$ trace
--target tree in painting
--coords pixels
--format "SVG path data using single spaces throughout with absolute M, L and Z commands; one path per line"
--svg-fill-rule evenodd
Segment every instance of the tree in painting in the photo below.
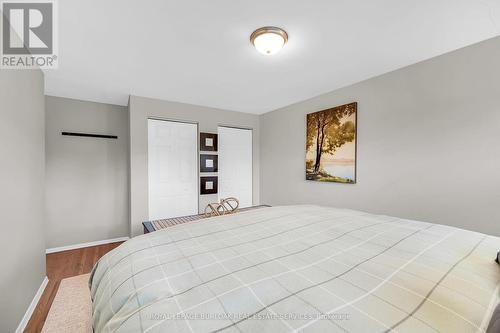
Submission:
M 356 119 L 357 103 L 349 104 L 313 113 L 307 115 L 306 164 L 306 179 L 311 180 L 351 183 L 355 183 L 355 161 Z

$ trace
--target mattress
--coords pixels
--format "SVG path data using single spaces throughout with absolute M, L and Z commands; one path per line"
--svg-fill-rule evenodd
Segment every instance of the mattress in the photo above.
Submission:
M 184 224 L 133 238 L 103 257 L 94 267 L 90 280 L 91 294 L 93 302 L 93 323 L 95 332 L 389 332 L 484 332 L 499 301 L 500 266 L 494 261 L 500 246 L 500 238 L 447 226 L 372 214 L 352 210 L 300 205 L 266 208 Z

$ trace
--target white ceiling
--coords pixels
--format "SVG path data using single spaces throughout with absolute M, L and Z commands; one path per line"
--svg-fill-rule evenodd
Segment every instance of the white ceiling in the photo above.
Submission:
M 59 69 L 46 72 L 46 94 L 116 104 L 127 105 L 129 94 L 259 114 L 269 111 L 399 68 L 493 37 L 500 34 L 500 0 L 202 0 L 65 0 L 59 2 Z M 250 44 L 249 37 L 253 30 L 267 24 L 284 28 L 289 34 L 289 42 L 281 52 L 274 56 L 262 56 Z

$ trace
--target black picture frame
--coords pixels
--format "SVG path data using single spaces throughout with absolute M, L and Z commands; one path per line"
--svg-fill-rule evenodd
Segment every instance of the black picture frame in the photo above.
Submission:
M 218 193 L 218 177 L 216 176 L 209 176 L 207 177 L 200 177 L 200 194 L 203 195 L 210 194 L 214 194 Z
M 218 155 L 205 154 L 201 154 L 200 157 L 200 172 L 218 172 Z
M 218 135 L 213 133 L 202 133 L 204 132 L 200 133 L 200 151 L 214 151 L 214 152 L 218 151 Z

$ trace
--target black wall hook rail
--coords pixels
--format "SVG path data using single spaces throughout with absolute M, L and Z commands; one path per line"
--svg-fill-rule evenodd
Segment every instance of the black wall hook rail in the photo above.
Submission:
M 118 136 L 112 135 L 91 134 L 87 133 L 83 133 L 67 132 L 62 132 L 61 134 L 64 136 L 69 136 L 88 137 L 97 138 L 114 139 L 118 139 Z

